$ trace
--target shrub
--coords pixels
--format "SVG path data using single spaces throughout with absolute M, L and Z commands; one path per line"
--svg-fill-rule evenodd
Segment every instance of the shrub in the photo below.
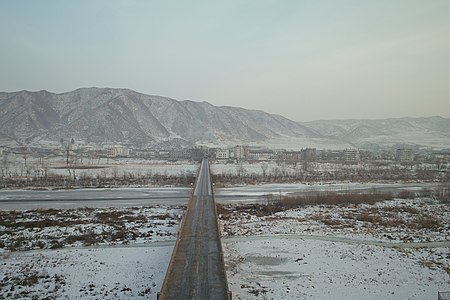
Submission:
M 398 193 L 397 197 L 401 199 L 415 199 L 416 196 L 414 192 L 413 191 L 403 190 L 402 191 Z
M 284 197 L 281 201 L 281 206 L 285 209 L 295 208 L 300 207 L 311 205 L 334 205 L 357 204 L 374 204 L 381 201 L 393 199 L 391 193 L 374 192 L 363 194 L 354 192 L 338 193 L 334 192 L 328 193 L 321 193 L 309 195 L 295 196 L 297 197 L 288 196 Z
M 412 221 L 411 226 L 412 228 L 423 229 L 421 228 L 430 229 L 438 229 L 441 225 L 440 221 L 437 219 L 431 216 L 426 215 L 424 216 L 420 216 L 416 218 Z

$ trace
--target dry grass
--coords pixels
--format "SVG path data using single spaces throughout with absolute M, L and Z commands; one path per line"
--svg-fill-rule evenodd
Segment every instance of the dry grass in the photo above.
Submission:
M 411 222 L 410 227 L 414 229 L 419 229 L 424 228 L 428 229 L 435 230 L 439 229 L 441 226 L 441 222 L 436 218 L 432 216 L 426 215 L 422 215 L 417 217 Z
M 178 224 L 175 215 L 167 213 L 163 214 L 149 214 L 139 209 L 103 209 L 82 208 L 78 209 L 41 209 L 26 211 L 0 211 L 0 248 L 11 251 L 52 248 L 57 249 L 73 244 L 81 244 L 86 246 L 104 243 L 128 243 L 138 238 L 149 239 L 158 233 L 154 231 L 146 231 L 140 232 L 139 227 L 152 228 L 162 225 L 170 228 Z
M 281 201 L 281 206 L 285 209 L 290 209 L 302 207 L 312 205 L 337 205 L 360 204 L 368 204 L 372 205 L 378 202 L 386 200 L 392 200 L 394 196 L 390 193 L 383 193 L 374 191 L 370 193 L 357 193 L 353 192 L 341 193 L 332 192 L 312 194 L 313 195 L 294 196 L 296 197 L 289 196 L 283 197 Z
M 404 190 L 402 191 L 397 194 L 397 198 L 404 199 L 414 199 L 416 198 L 416 194 L 415 193 L 411 191 Z

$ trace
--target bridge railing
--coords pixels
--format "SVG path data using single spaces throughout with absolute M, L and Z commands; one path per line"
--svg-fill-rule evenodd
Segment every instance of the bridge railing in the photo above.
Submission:
M 214 186 L 211 180 L 210 185 L 211 183 L 211 189 L 214 201 L 214 212 L 217 224 L 218 232 L 218 236 L 220 244 L 221 261 L 222 265 L 226 266 L 225 265 L 223 253 L 223 250 L 221 238 L 221 229 L 219 219 L 217 213 L 217 206 L 215 202 L 214 193 Z M 228 300 L 232 300 L 232 292 L 228 290 L 228 296 L 227 294 Z M 226 275 L 225 277 L 225 283 L 227 287 L 229 286 L 228 283 Z M 209 169 L 209 173 L 212 177 L 212 175 L 209 163 L 208 165 Z

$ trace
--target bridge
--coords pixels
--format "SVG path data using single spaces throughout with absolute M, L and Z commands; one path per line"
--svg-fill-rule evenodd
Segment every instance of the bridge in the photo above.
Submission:
M 212 186 L 209 164 L 208 159 L 203 159 L 197 178 L 196 183 L 181 225 L 181 230 L 177 240 L 161 291 L 158 295 L 158 300 L 175 299 L 231 299 L 231 294 L 228 289 L 218 222 Z

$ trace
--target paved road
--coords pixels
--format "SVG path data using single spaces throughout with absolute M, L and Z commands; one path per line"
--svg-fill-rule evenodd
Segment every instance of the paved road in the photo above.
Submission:
M 208 160 L 204 159 L 201 166 L 194 191 L 189 203 L 188 208 L 182 226 L 180 236 L 174 249 L 172 257 L 160 295 L 158 300 L 173 299 L 228 299 L 228 290 L 221 243 L 212 188 L 211 179 Z

